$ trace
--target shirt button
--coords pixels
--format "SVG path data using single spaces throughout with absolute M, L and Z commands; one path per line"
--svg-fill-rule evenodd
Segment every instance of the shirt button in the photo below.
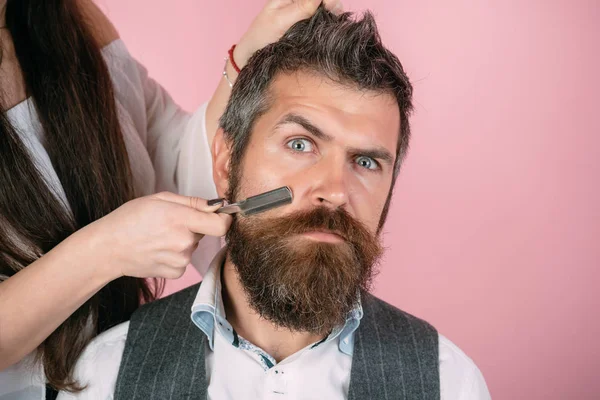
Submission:
M 282 395 L 287 394 L 287 381 L 284 375 L 284 371 L 279 369 L 272 369 L 270 372 L 269 387 L 270 391 L 275 394 Z

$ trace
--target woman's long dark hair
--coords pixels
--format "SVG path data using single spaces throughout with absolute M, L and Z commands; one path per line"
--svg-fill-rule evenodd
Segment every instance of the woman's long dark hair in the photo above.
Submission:
M 36 260 L 77 230 L 102 217 L 134 197 L 132 177 L 126 149 L 119 124 L 111 80 L 97 42 L 77 5 L 77 0 L 8 0 L 6 8 L 6 24 L 12 36 L 17 57 L 23 73 L 27 94 L 32 100 L 44 131 L 47 151 L 65 192 L 72 215 L 50 190 L 16 132 L 9 122 L 5 110 L 0 110 L 0 276 L 9 277 Z M 84 348 L 94 335 L 128 319 L 141 302 L 155 299 L 155 294 L 147 281 L 140 279 L 124 277 L 110 283 L 81 307 L 47 338 L 39 350 L 49 384 L 57 390 L 80 390 L 72 375 L 74 365 Z

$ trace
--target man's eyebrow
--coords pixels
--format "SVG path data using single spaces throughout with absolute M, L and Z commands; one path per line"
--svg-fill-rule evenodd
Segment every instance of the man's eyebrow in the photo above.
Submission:
M 382 147 L 378 148 L 371 149 L 349 148 L 348 151 L 357 155 L 369 157 L 374 159 L 378 159 L 385 163 L 389 165 L 393 165 L 395 158 L 387 149 Z
M 332 141 L 333 137 L 325 133 L 306 118 L 305 117 L 294 113 L 290 113 L 285 115 L 275 126 L 275 128 L 288 124 L 294 124 L 299 125 L 318 139 L 325 141 Z M 354 154 L 365 156 L 375 159 L 378 159 L 391 166 L 394 162 L 395 158 L 388 150 L 383 147 L 379 147 L 377 148 L 368 149 L 354 148 L 349 148 L 348 151 Z
M 275 129 L 283 125 L 290 124 L 295 124 L 299 125 L 314 136 L 319 139 L 325 141 L 332 141 L 333 137 L 325 133 L 306 118 L 297 114 L 291 113 L 284 116 L 275 126 Z

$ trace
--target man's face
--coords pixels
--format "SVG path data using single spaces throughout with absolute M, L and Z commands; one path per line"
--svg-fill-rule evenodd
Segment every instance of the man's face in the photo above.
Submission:
M 274 217 L 300 210 L 305 210 L 320 206 L 345 209 L 348 213 L 366 226 L 375 235 L 391 184 L 400 124 L 400 116 L 396 100 L 392 95 L 359 91 L 353 87 L 339 85 L 320 76 L 306 73 L 296 73 L 292 75 L 279 75 L 271 85 L 272 107 L 256 122 L 239 170 L 241 174 L 240 184 L 234 191 L 238 200 L 286 185 L 292 188 L 294 200 L 292 205 L 265 213 L 264 217 Z M 305 235 L 316 240 L 336 240 L 325 236 Z
M 397 102 L 392 95 L 359 91 L 353 87 L 340 85 L 316 75 L 305 73 L 278 76 L 271 85 L 272 106 L 256 121 L 241 163 L 227 170 L 227 157 L 215 155 L 215 178 L 221 193 L 228 191 L 235 201 L 286 185 L 291 187 L 294 197 L 293 204 L 250 217 L 236 217 L 228 234 L 229 256 L 234 263 L 251 305 L 264 317 L 278 325 L 297 331 L 324 333 L 342 321 L 355 302 L 358 290 L 367 289 L 373 274 L 373 266 L 381 254 L 377 231 L 392 180 L 400 120 Z

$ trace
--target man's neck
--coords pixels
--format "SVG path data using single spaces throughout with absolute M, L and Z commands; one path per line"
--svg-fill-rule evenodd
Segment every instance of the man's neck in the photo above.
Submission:
M 308 333 L 293 332 L 277 326 L 261 317 L 248 303 L 247 298 L 234 266 L 228 255 L 223 266 L 222 283 L 222 296 L 227 319 L 239 335 L 265 351 L 278 362 L 283 360 L 312 343 L 322 340 L 325 337 Z

